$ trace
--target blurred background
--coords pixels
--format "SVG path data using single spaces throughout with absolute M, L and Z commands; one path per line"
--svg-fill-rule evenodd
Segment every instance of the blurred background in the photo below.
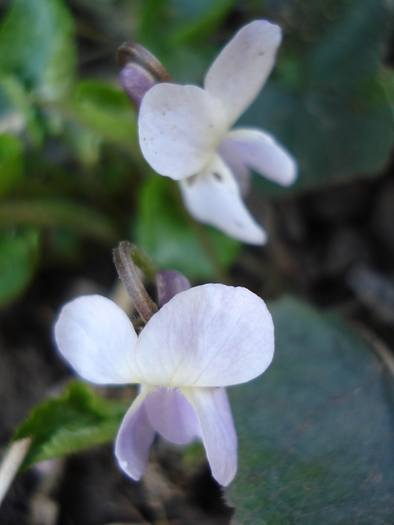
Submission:
M 70 374 L 54 353 L 51 332 L 57 311 L 66 300 L 84 293 L 110 294 L 117 281 L 111 250 L 125 238 L 146 252 L 160 269 L 178 268 L 195 284 L 216 281 L 245 286 L 269 301 L 291 293 L 321 312 L 335 312 L 358 332 L 393 371 L 394 333 L 394 183 L 392 158 L 394 93 L 393 4 L 391 0 L 4 0 L 0 1 L 0 447 L 4 447 L 30 409 L 51 394 L 60 392 Z M 136 41 L 154 53 L 177 83 L 201 84 L 208 66 L 220 50 L 241 26 L 256 18 L 265 18 L 282 26 L 284 36 L 275 68 L 259 97 L 239 121 L 243 125 L 260 127 L 274 135 L 299 161 L 299 179 L 293 187 L 285 190 L 254 175 L 253 189 L 246 201 L 255 218 L 267 229 L 270 239 L 266 247 L 243 246 L 210 227 L 195 223 L 185 211 L 175 182 L 154 174 L 141 155 L 138 144 L 136 113 L 119 82 L 115 51 L 126 41 Z M 206 469 L 188 478 L 179 458 L 157 450 L 157 460 L 167 472 L 166 483 L 155 471 L 150 473 L 148 489 L 124 480 L 115 468 L 109 447 L 48 466 L 25 473 L 0 511 L 0 523 L 65 524 L 100 524 L 122 520 L 129 523 L 228 523 L 230 512 Z M 42 488 L 43 480 L 51 479 L 50 488 Z

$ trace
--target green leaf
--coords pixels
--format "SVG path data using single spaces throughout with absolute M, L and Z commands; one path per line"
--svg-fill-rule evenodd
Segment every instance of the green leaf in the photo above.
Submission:
M 61 98 L 68 94 L 73 84 L 76 70 L 76 51 L 74 39 L 74 29 L 73 20 L 62 0 L 14 0 L 6 18 L 0 29 L 0 66 L 9 71 L 19 76 L 31 87 L 36 91 L 38 96 L 45 100 L 53 100 Z
M 34 108 L 31 103 L 29 96 L 21 82 L 14 76 L 10 75 L 0 74 L 0 110 L 1 118 L 0 127 L 5 130 L 9 130 L 15 132 L 20 132 L 26 129 L 29 137 L 36 146 L 41 145 L 43 138 L 43 131 L 37 118 Z
M 0 208 L 0 226 L 7 226 L 14 225 L 18 226 L 33 225 L 37 227 L 54 228 L 63 228 L 74 232 L 83 237 L 91 238 L 109 245 L 114 245 L 119 237 L 116 229 L 112 222 L 104 216 L 82 205 L 76 204 L 63 199 L 30 199 L 28 200 L 16 199 L 8 202 L 3 202 Z
M 384 51 L 384 44 L 388 37 L 391 28 L 393 10 L 385 0 L 352 0 L 343 16 L 339 18 L 316 46 L 312 50 L 306 64 L 308 78 L 311 83 L 325 88 L 349 90 L 350 86 L 356 84 L 377 74 L 380 61 Z
M 14 440 L 30 437 L 33 441 L 23 464 L 24 469 L 39 461 L 81 451 L 96 445 L 112 441 L 116 435 L 118 429 L 129 404 L 123 401 L 109 401 L 103 398 L 82 382 L 74 381 L 67 388 L 62 396 L 46 400 L 35 408 L 30 415 L 20 426 L 13 437 Z
M 285 41 L 281 52 L 284 59 L 278 63 L 276 82 L 268 85 L 241 120 L 242 124 L 262 127 L 275 136 L 292 153 L 299 163 L 299 177 L 294 189 L 299 189 L 378 173 L 387 165 L 393 140 L 393 114 L 386 88 L 387 76 L 383 75 L 381 63 L 393 17 L 393 8 L 384 0 L 339 0 L 332 3 L 322 0 L 316 3 L 300 2 L 292 3 L 292 9 L 312 11 L 310 20 L 299 19 L 304 41 L 302 53 L 298 52 L 294 42 Z M 258 185 L 270 194 L 284 194 L 284 189 L 258 178 Z M 315 31 L 314 24 L 319 28 L 324 25 L 324 30 Z
M 222 266 L 229 266 L 235 259 L 239 252 L 240 243 L 229 238 L 212 228 L 205 227 L 194 222 L 188 215 L 180 201 L 180 196 L 175 183 L 164 178 L 156 176 L 147 181 L 141 190 L 133 240 L 143 250 L 163 269 L 176 269 L 190 278 L 207 278 L 218 277 Z
M 295 299 L 284 299 L 269 305 L 275 323 L 276 349 L 273 363 L 261 377 L 247 384 L 229 390 L 233 413 L 239 441 L 239 471 L 230 489 L 230 498 L 237 508 L 237 523 L 274 525 L 286 523 L 319 524 L 324 525 L 357 523 L 361 525 L 378 525 L 391 522 L 394 487 L 393 376 L 384 373 L 381 365 L 367 347 L 363 344 L 335 317 L 322 314 Z
M 136 117 L 129 99 L 126 94 L 122 89 L 101 81 L 91 80 L 80 82 L 77 91 L 72 109 L 75 119 L 87 126 L 100 135 L 112 141 L 127 143 L 137 143 L 137 136 Z
M 0 306 L 3 306 L 15 299 L 22 293 L 32 280 L 35 270 L 39 247 L 39 233 L 35 230 L 31 229 L 23 234 L 8 237 L 4 235 L 0 237 Z
M 294 189 L 299 189 L 376 173 L 386 165 L 393 140 L 393 114 L 385 92 L 379 83 L 372 82 L 368 85 L 364 85 L 357 98 L 350 100 L 345 96 L 330 95 L 320 92 L 307 92 L 303 93 L 270 84 L 242 118 L 242 122 L 250 126 L 258 126 L 270 132 L 291 152 L 298 162 L 299 168 L 299 177 Z M 268 193 L 277 194 L 285 192 L 281 187 L 258 178 L 258 185 Z M 291 188 L 285 191 L 295 191 Z
M 0 135 L 0 196 L 4 195 L 11 189 L 19 183 L 22 178 L 24 170 L 24 149 L 23 144 L 17 136 L 6 134 Z

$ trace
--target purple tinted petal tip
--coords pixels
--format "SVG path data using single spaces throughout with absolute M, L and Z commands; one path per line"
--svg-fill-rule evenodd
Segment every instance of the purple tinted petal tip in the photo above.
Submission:
M 158 304 L 160 308 L 165 304 L 171 300 L 175 295 L 179 293 L 187 290 L 191 288 L 191 285 L 189 281 L 184 275 L 179 272 L 175 270 L 167 270 L 156 273 L 156 281 L 158 297 Z
M 156 84 L 156 81 L 152 74 L 147 71 L 144 67 L 136 63 L 128 63 L 120 72 L 120 79 L 124 89 L 138 109 L 143 98 L 147 91 Z

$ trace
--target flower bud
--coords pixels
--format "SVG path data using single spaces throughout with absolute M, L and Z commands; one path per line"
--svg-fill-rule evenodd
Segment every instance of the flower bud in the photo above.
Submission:
M 157 289 L 158 299 L 158 303 L 159 309 L 168 302 L 177 294 L 183 291 L 185 291 L 191 288 L 191 285 L 188 279 L 181 273 L 175 270 L 167 270 L 163 271 L 157 272 L 155 277 Z
M 118 49 L 117 56 L 117 61 L 118 65 L 121 69 L 120 74 L 120 80 L 126 92 L 138 109 L 143 98 L 147 91 L 157 83 L 162 82 L 172 82 L 171 78 L 160 62 L 147 50 L 138 44 L 130 42 L 126 42 Z

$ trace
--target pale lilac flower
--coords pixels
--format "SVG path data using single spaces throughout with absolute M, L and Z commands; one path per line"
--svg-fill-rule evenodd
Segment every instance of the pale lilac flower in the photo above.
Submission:
M 141 384 L 140 392 L 125 415 L 116 440 L 115 453 L 121 467 L 132 479 L 139 480 L 147 466 L 149 453 L 156 431 L 172 443 L 185 444 L 200 438 L 204 444 L 213 475 L 220 484 L 227 485 L 234 478 L 237 466 L 237 440 L 225 387 L 249 381 L 264 372 L 272 360 L 274 349 L 274 331 L 272 319 L 263 301 L 247 289 L 230 287 L 219 284 L 206 284 L 177 294 L 151 318 L 138 337 L 130 320 L 118 306 L 108 299 L 97 295 L 80 297 L 64 306 L 55 327 L 55 337 L 60 353 L 85 380 L 100 384 Z
M 230 129 L 240 116 L 258 95 L 272 69 L 281 39 L 280 27 L 263 20 L 257 20 L 243 27 L 225 47 L 211 66 L 205 78 L 204 89 L 195 86 L 160 83 L 149 89 L 142 100 L 139 116 L 139 137 L 141 150 L 146 160 L 157 173 L 179 181 L 185 205 L 191 215 L 199 221 L 213 225 L 232 237 L 251 244 L 264 244 L 267 239 L 265 231 L 254 219 L 241 198 L 249 189 L 250 169 L 279 184 L 287 186 L 295 181 L 297 173 L 296 163 L 290 154 L 268 134 L 259 129 L 243 128 Z

